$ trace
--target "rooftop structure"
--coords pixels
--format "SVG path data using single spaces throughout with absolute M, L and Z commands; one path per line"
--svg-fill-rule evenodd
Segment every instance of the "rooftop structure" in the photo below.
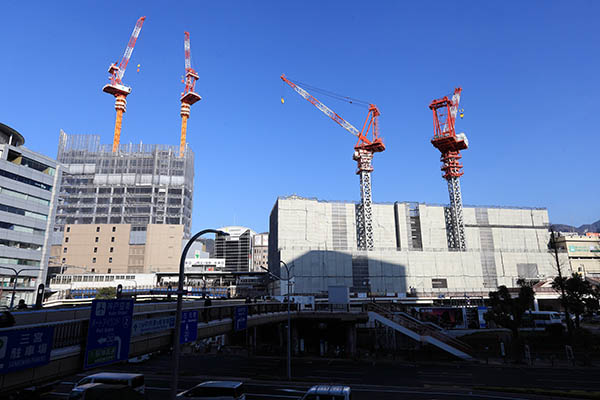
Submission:
M 130 224 L 133 231 L 145 231 L 148 224 L 184 225 L 184 237 L 189 237 L 191 226 L 194 168 L 194 155 L 190 147 L 186 148 L 184 156 L 179 158 L 179 147 L 167 145 L 137 144 L 121 144 L 117 152 L 113 152 L 110 144 L 101 145 L 99 135 L 68 135 L 61 130 L 58 151 L 58 161 L 64 164 L 66 172 L 63 177 L 55 230 L 63 231 L 66 224 Z

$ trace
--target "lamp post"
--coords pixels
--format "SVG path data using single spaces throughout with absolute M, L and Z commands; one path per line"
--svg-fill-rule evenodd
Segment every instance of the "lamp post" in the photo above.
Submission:
M 294 266 L 290 267 L 283 261 L 281 259 L 279 263 L 283 264 L 286 270 L 286 279 L 282 278 L 279 276 L 273 274 L 264 267 L 260 266 L 260 268 L 268 272 L 272 276 L 278 280 L 287 282 L 287 379 L 291 381 L 291 315 L 290 308 L 291 278 L 291 272 Z
M 180 347 L 179 338 L 181 331 L 182 307 L 183 286 L 185 265 L 185 260 L 189 249 L 196 240 L 201 236 L 208 233 L 221 234 L 219 235 L 229 236 L 229 234 L 220 230 L 206 229 L 195 234 L 187 243 L 181 255 L 179 267 L 179 275 L 177 295 L 177 302 L 175 326 L 175 330 L 173 338 L 173 362 L 172 379 L 170 397 L 171 400 L 175 400 L 177 393 Z
M 14 301 L 17 285 L 18 278 L 20 273 L 26 271 L 40 271 L 43 269 L 23 269 L 17 270 L 13 268 L 9 267 L 0 266 L 0 268 L 4 269 L 8 269 L 13 271 L 15 275 L 14 276 L 14 281 L 10 305 L 10 310 L 12 310 L 13 309 Z

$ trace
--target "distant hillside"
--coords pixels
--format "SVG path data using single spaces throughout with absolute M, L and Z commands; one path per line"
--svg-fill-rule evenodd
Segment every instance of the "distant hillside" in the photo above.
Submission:
M 600 232 L 600 220 L 599 220 L 591 224 L 585 224 L 578 227 L 562 224 L 557 224 L 553 225 L 555 230 L 565 232 L 576 232 L 580 234 L 584 234 L 587 232 Z

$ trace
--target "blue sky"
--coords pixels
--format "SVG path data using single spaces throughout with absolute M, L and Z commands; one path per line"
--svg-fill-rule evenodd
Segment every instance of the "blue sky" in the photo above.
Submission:
M 456 126 L 469 137 L 470 148 L 463 152 L 464 173 L 462 184 L 464 204 L 548 207 L 551 222 L 578 225 L 600 219 L 597 161 L 600 136 L 593 116 L 600 91 L 598 18 L 600 3 L 596 1 L 435 2 L 365 1 L 237 1 L 143 2 L 79 1 L 41 2 L 3 2 L 0 41 L 2 92 L 0 99 L 0 121 L 24 133 L 27 147 L 55 157 L 59 131 L 100 134 L 104 143 L 111 143 L 115 115 L 112 97 L 102 92 L 109 64 L 120 58 L 137 17 L 147 17 L 123 82 L 133 87 L 123 125 L 122 141 L 178 144 L 180 131 L 179 100 L 183 71 L 183 31 L 190 30 L 193 66 L 201 76 L 195 89 L 204 99 L 193 106 L 188 126 L 188 140 L 196 156 L 193 226 L 195 230 L 233 224 L 245 225 L 259 231 L 268 231 L 268 217 L 277 196 L 295 194 L 329 200 L 359 200 L 359 186 L 352 157 L 354 138 L 281 82 L 280 73 L 321 88 L 376 103 L 381 110 L 380 129 L 388 150 L 374 156 L 373 200 L 448 203 L 447 187 L 440 174 L 439 152 L 429 143 L 433 132 L 429 102 L 462 85 L 465 116 Z M 360 129 L 368 110 L 324 97 L 320 99 Z

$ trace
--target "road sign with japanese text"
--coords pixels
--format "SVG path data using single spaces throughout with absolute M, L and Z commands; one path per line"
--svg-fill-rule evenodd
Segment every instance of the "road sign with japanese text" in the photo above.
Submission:
M 180 344 L 183 344 L 195 341 L 197 339 L 198 323 L 198 310 L 190 310 L 188 311 L 182 311 L 181 327 L 180 334 Z
M 92 368 L 128 359 L 132 326 L 133 306 L 133 299 L 113 299 L 109 300 L 94 300 L 92 303 L 85 354 L 84 368 Z
M 10 372 L 46 364 L 49 362 L 51 353 L 54 327 L 37 327 L 35 328 L 23 329 L 4 331 L 0 333 L 0 375 Z

